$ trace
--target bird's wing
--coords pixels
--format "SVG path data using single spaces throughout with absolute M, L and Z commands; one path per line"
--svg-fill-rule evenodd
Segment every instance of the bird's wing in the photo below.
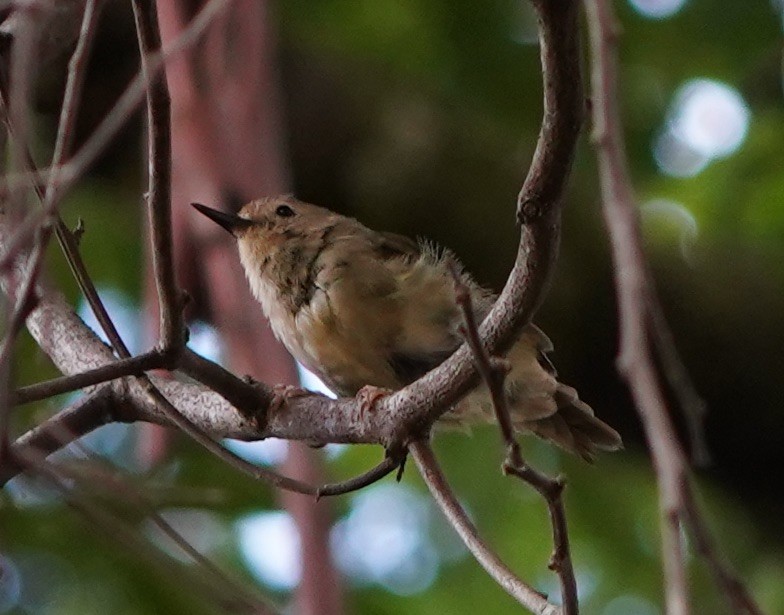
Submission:
M 430 243 L 418 242 L 407 237 L 391 233 L 375 233 L 373 250 L 375 254 L 393 274 L 397 282 L 396 296 L 399 309 L 398 330 L 387 352 L 386 361 L 394 372 L 401 385 L 412 382 L 443 362 L 459 344 L 461 339 L 457 332 L 457 319 L 459 314 L 454 297 L 453 282 L 443 258 L 445 251 Z
M 447 351 L 440 351 L 424 354 L 420 354 L 400 352 L 393 352 L 389 354 L 387 361 L 392 368 L 400 382 L 407 384 L 416 380 L 440 364 L 454 352 L 451 349 Z
M 530 323 L 524 330 L 520 337 L 527 337 L 530 341 L 531 345 L 536 347 L 538 352 L 537 358 L 540 366 L 553 377 L 557 377 L 557 371 L 549 356 L 553 349 L 553 344 L 549 337 L 540 329 L 535 325 Z
M 388 259 L 404 257 L 414 258 L 420 256 L 422 252 L 421 247 L 416 241 L 403 235 L 387 232 L 373 232 L 373 249 L 375 254 L 384 260 Z

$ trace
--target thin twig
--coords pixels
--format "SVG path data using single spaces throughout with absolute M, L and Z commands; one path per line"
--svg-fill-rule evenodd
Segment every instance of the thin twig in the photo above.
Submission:
M 97 26 L 100 6 L 104 0 L 87 0 L 83 13 L 76 48 L 69 63 L 68 74 L 52 161 L 50 167 L 52 171 L 48 181 L 45 194 L 38 183 L 34 187 L 44 206 L 38 211 L 29 214 L 20 226 L 14 239 L 7 248 L 0 269 L 6 269 L 7 259 L 13 257 L 30 236 L 37 232 L 38 239 L 44 250 L 48 244 L 59 201 L 54 190 L 57 173 L 62 162 L 69 153 L 73 142 L 82 85 L 86 74 L 89 51 Z M 35 170 L 36 166 L 32 164 L 26 129 L 13 114 L 9 114 L 7 127 L 15 132 L 14 148 L 19 157 L 19 163 L 25 171 Z M 0 83 L 3 105 L 13 104 L 13 98 L 9 103 L 9 89 L 5 83 Z M 63 20 L 70 22 L 70 15 L 60 15 L 59 13 L 55 16 L 61 20 L 56 24 L 46 24 L 52 27 L 68 27 L 61 24 Z M 50 7 L 52 12 L 73 11 L 73 8 Z M 64 45 L 68 40 L 68 36 L 58 39 Z M 31 58 L 41 54 L 31 54 Z M 5 80 L 0 75 L 0 82 Z
M 92 0 L 85 6 L 78 43 L 70 62 L 65 96 L 59 122 L 55 152 L 52 162 L 52 174 L 44 192 L 39 184 L 33 186 L 42 206 L 40 215 L 27 216 L 38 221 L 38 226 L 30 227 L 30 232 L 36 232 L 43 251 L 48 243 L 53 227 L 71 269 L 91 307 L 97 319 L 118 355 L 127 358 L 130 354 L 113 324 L 100 298 L 81 258 L 74 237 L 57 214 L 57 207 L 64 192 L 55 190 L 57 174 L 60 170 L 63 158 L 68 155 L 75 131 L 76 111 L 87 66 L 87 58 L 91 42 L 97 26 L 98 12 Z M 22 157 L 27 167 L 35 171 L 36 167 L 23 133 L 9 118 L 9 132 L 13 132 L 14 141 L 23 152 Z M 14 248 L 6 249 L 1 267 L 5 267 L 8 258 L 15 258 L 18 250 L 23 248 L 21 233 L 17 232 L 11 243 L 15 243 Z M 40 267 L 34 259 L 32 267 Z
M 505 378 L 509 368 L 507 363 L 488 354 L 480 338 L 470 292 L 454 263 L 450 263 L 450 270 L 454 280 L 456 301 L 463 314 L 464 320 L 463 334 L 473 353 L 477 369 L 490 392 L 493 407 L 506 449 L 506 458 L 502 466 L 504 473 L 515 475 L 536 489 L 546 501 L 553 531 L 553 552 L 548 566 L 559 576 L 564 615 L 577 615 L 579 608 L 576 583 L 571 558 L 566 518 L 562 495 L 565 482 L 561 479 L 552 479 L 529 465 L 524 459 L 519 443 L 516 438 L 504 388 Z
M 43 234 L 43 244 L 47 246 L 51 229 L 51 224 L 60 200 L 54 189 L 57 174 L 61 165 L 69 153 L 74 139 L 77 115 L 82 86 L 86 75 L 89 52 L 97 26 L 99 14 L 98 7 L 104 0 L 87 0 L 83 13 L 76 47 L 70 61 L 52 161 L 50 167 L 51 171 L 44 194 L 40 184 L 34 181 L 34 186 L 43 206 L 38 212 L 29 214 L 15 238 L 16 246 L 13 241 L 5 253 L 13 255 L 29 234 L 37 231 Z M 36 166 L 33 162 L 25 130 L 10 118 L 9 129 L 13 128 L 17 133 L 15 141 L 20 152 L 21 159 L 27 166 L 26 171 L 36 171 Z M 1 267 L 5 268 L 5 256 Z M 4 99 L 8 92 L 4 92 Z
M 725 561 L 714 540 L 696 501 L 693 485 L 688 484 L 683 486 L 683 515 L 693 537 L 696 548 L 706 561 L 716 581 L 722 592 L 729 600 L 734 613 L 752 615 L 762 615 L 762 612 L 745 586 L 733 573 L 729 564 Z
M 59 168 L 55 187 L 57 192 L 64 193 L 83 175 L 132 116 L 136 109 L 144 100 L 146 92 L 146 80 L 140 71 L 134 78 L 112 108 L 99 125 L 71 159 Z M 212 21 L 233 0 L 210 0 L 193 19 L 171 45 L 161 52 L 153 55 L 148 62 L 148 74 L 152 77 L 159 75 L 170 58 L 191 47 L 203 34 Z M 52 173 L 51 167 L 27 173 L 9 174 L 0 185 L 0 195 L 19 186 L 41 185 L 47 181 Z M 7 263 L 0 261 L 0 268 Z
M 96 319 L 117 356 L 122 359 L 130 359 L 131 353 L 120 335 L 99 295 L 83 260 L 73 233 L 65 226 L 62 220 L 58 218 L 55 228 L 58 240 L 71 270 Z
M 523 606 L 538 615 L 561 615 L 562 611 L 560 607 L 548 601 L 546 596 L 534 589 L 516 576 L 514 572 L 505 565 L 496 554 L 479 536 L 475 527 L 453 493 L 438 463 L 429 443 L 423 439 L 410 443 L 409 450 L 430 492 L 455 530 L 478 562 L 497 583 Z
M 282 475 L 276 472 L 254 465 L 221 445 L 184 415 L 178 411 L 152 383 L 147 376 L 142 376 L 139 381 L 149 398 L 172 423 L 220 459 L 252 478 L 266 482 L 275 487 L 302 494 L 315 496 L 316 498 L 344 494 L 366 486 L 381 479 L 400 465 L 400 460 L 389 457 L 367 472 L 355 478 L 338 483 L 314 487 L 303 482 Z
M 97 23 L 97 16 L 93 0 L 90 0 L 85 8 L 79 40 L 69 67 L 69 72 L 52 166 L 55 172 L 69 148 L 73 138 L 79 94 L 86 69 L 86 57 Z M 31 227 L 31 232 L 35 232 L 35 243 L 28 260 L 28 271 L 19 293 L 17 306 L 7 331 L 5 350 L 9 349 L 18 330 L 27 314 L 34 299 L 34 292 L 44 253 L 51 234 L 52 222 L 46 218 L 41 218 L 39 226 Z M 8 119 L 9 132 L 14 132 L 14 150 L 18 155 L 21 164 L 32 166 L 24 120 L 11 113 Z M 37 193 L 43 204 L 43 209 L 50 216 L 56 216 L 57 202 L 50 182 L 45 196 L 39 186 L 35 186 Z M 3 421 L 3 443 L 7 442 L 6 421 Z M 5 256 L 14 258 L 17 253 L 13 250 L 7 250 Z M 11 91 L 9 107 L 13 107 L 15 89 Z M 4 87 L 2 102 L 4 103 L 9 90 Z M 29 48 L 31 59 L 35 54 Z
M 249 615 L 272 615 L 276 612 L 265 602 L 250 594 L 247 590 L 239 590 L 225 581 L 223 573 L 202 575 L 195 574 L 189 569 L 176 564 L 169 557 L 161 557 L 161 551 L 155 548 L 148 542 L 140 539 L 136 528 L 132 528 L 118 516 L 110 512 L 103 506 L 90 500 L 85 494 L 75 491 L 68 483 L 83 483 L 80 475 L 63 466 L 56 466 L 35 455 L 28 454 L 23 460 L 25 466 L 36 471 L 60 491 L 66 503 L 91 523 L 91 527 L 96 527 L 102 530 L 129 553 L 192 590 L 198 591 L 217 608 L 226 613 L 245 613 Z M 94 481 L 89 481 L 90 488 L 94 487 Z M 201 555 L 199 561 L 206 559 Z
M 31 108 L 30 102 L 32 85 L 36 76 L 35 53 L 40 36 L 40 24 L 36 24 L 33 6 L 18 6 L 16 17 L 16 26 L 7 65 L 3 61 L 0 66 L 0 80 L 9 94 L 5 120 L 8 126 L 16 125 L 26 139 L 29 128 Z M 24 317 L 29 307 L 30 294 L 33 290 L 43 253 L 41 242 L 36 240 L 33 250 L 34 254 L 23 279 L 21 292 L 8 294 L 12 299 L 2 304 L 3 312 L 0 320 L 6 333 L 0 363 L 0 464 L 4 461 L 8 452 L 11 407 L 7 402 L 11 386 L 10 359 L 15 339 L 20 327 L 20 317 Z M 12 224 L 17 222 L 22 218 L 25 202 L 26 186 L 20 184 L 3 199 L 3 213 Z M 23 147 L 17 142 L 10 142 L 8 161 L 11 172 L 24 171 Z
M 254 465 L 226 448 L 213 439 L 189 419 L 178 411 L 152 383 L 145 375 L 139 381 L 149 398 L 172 423 L 216 456 L 236 469 L 257 480 L 262 480 L 276 487 L 307 495 L 317 496 L 318 489 L 302 482 L 281 475 L 273 471 Z
M 38 232 L 39 240 L 36 245 L 45 243 L 54 229 L 65 257 L 81 291 L 87 300 L 97 320 L 117 355 L 122 359 L 131 359 L 130 352 L 120 335 L 98 293 L 79 251 L 77 243 L 73 234 L 65 225 L 56 210 L 56 193 L 52 187 L 54 183 L 50 183 L 47 188 L 53 200 L 47 204 L 45 194 L 39 185 L 34 186 L 35 191 L 42 205 L 42 210 L 50 211 L 54 219 L 53 224 L 46 219 L 42 219 Z M 30 263 L 29 267 L 36 271 L 40 266 L 44 250 L 35 251 L 25 258 Z M 25 147 L 25 155 L 27 166 L 35 170 L 36 166 L 28 147 Z M 9 124 L 9 132 L 13 132 L 13 126 Z M 20 253 L 10 255 L 16 258 Z M 17 242 L 20 250 L 24 247 Z M 4 256 L 9 256 L 8 249 Z M 19 135 L 13 134 L 18 139 Z
M 37 383 L 16 389 L 10 396 L 11 405 L 20 405 L 46 399 L 54 396 L 79 390 L 105 382 L 133 375 L 139 376 L 145 371 L 162 368 L 166 361 L 164 356 L 156 349 L 145 354 L 124 358 L 98 367 L 90 370 Z
M 38 425 L 18 438 L 14 443 L 0 468 L 0 487 L 24 470 L 25 465 L 22 461 L 33 455 L 42 459 L 54 452 L 63 448 L 75 440 L 110 422 L 117 421 L 113 406 L 117 400 L 110 386 L 104 385 L 91 393 L 80 398 L 46 421 Z
M 704 422 L 707 412 L 706 403 L 697 392 L 675 345 L 674 337 L 664 314 L 662 306 L 654 287 L 650 269 L 646 268 L 647 283 L 651 291 L 647 300 L 648 316 L 650 320 L 650 330 L 661 362 L 662 370 L 676 397 L 685 417 L 685 421 L 689 436 L 692 462 L 700 468 L 710 465 L 710 452 L 705 437 Z
M 718 556 L 694 501 L 686 456 L 677 439 L 674 426 L 669 416 L 655 365 L 649 337 L 651 300 L 656 301 L 643 252 L 636 201 L 628 171 L 618 108 L 616 40 L 618 28 L 610 3 L 605 0 L 585 0 L 591 37 L 594 139 L 597 149 L 603 198 L 603 212 L 610 236 L 616 279 L 621 333 L 618 368 L 627 381 L 645 430 L 659 487 L 659 501 L 666 612 L 670 615 L 687 615 L 691 610 L 681 534 L 682 521 L 701 543 L 710 547 L 702 550 L 720 586 L 727 591 L 731 605 L 739 613 L 758 613 L 759 609 L 729 567 Z M 665 356 L 675 350 L 669 344 Z M 737 610 L 740 604 L 749 607 Z M 654 319 L 662 317 L 654 313 Z
M 103 0 L 88 0 L 85 6 L 77 45 L 69 62 L 68 75 L 61 111 L 55 147 L 50 167 L 52 172 L 47 183 L 45 195 L 42 200 L 42 210 L 46 218 L 42 224 L 45 229 L 54 228 L 59 243 L 69 265 L 96 317 L 115 350 L 121 356 L 130 354 L 116 330 L 87 272 L 78 250 L 74 237 L 57 212 L 59 202 L 66 192 L 56 189 L 58 174 L 65 159 L 70 155 L 75 134 L 77 115 L 91 47 L 97 27 Z
M 9 166 L 11 173 L 25 172 L 25 158 L 30 126 L 31 102 L 31 91 L 37 72 L 36 58 L 41 33 L 35 9 L 32 5 L 17 5 L 15 17 L 16 21 L 12 40 L 9 67 L 2 66 L 3 78 L 7 73 L 8 116 L 7 121 L 10 126 L 14 126 L 20 138 L 12 143 L 10 149 Z M 4 202 L 5 211 L 15 222 L 20 219 L 24 210 L 24 196 L 28 185 L 21 184 L 12 189 Z
M 380 463 L 364 473 L 350 479 L 336 483 L 325 485 L 317 489 L 316 499 L 327 496 L 333 496 L 345 494 L 362 489 L 382 479 L 397 469 L 402 467 L 405 458 L 401 458 L 389 455 L 385 457 Z
M 76 131 L 76 123 L 83 85 L 87 70 L 90 49 L 96 32 L 103 0 L 86 0 L 77 44 L 68 65 L 68 74 L 62 103 L 56 140 L 51 165 L 52 175 L 46 189 L 45 209 L 48 201 L 54 197 L 54 183 L 58 168 L 70 154 Z
M 133 0 L 132 3 L 141 58 L 142 73 L 147 85 L 148 175 L 148 191 L 146 196 L 152 247 L 152 260 L 159 304 L 159 345 L 165 353 L 179 353 L 185 345 L 185 331 L 182 295 L 176 283 L 172 237 L 171 198 L 171 154 L 170 97 L 164 72 L 153 73 L 150 58 L 162 48 L 155 0 Z
M 9 302 L 8 314 L 6 318 L 5 335 L 0 346 L 0 375 L 2 382 L 0 393 L 2 397 L 2 407 L 0 407 L 0 463 L 7 458 L 9 443 L 10 414 L 12 406 L 9 402 L 11 397 L 9 390 L 11 359 L 13 353 L 15 340 L 20 332 L 29 313 L 34 309 L 36 298 L 35 294 L 37 281 L 43 261 L 43 248 L 40 240 L 36 242 L 31 252 L 24 278 L 14 292 L 9 293 L 9 299 L 13 299 L 13 303 Z

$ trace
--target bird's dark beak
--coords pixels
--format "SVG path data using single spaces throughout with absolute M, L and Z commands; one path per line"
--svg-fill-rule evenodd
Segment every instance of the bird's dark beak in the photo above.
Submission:
M 246 229 L 252 225 L 252 221 L 233 214 L 223 212 L 198 203 L 190 203 L 193 207 L 219 225 L 230 233 L 236 236 L 238 231 Z

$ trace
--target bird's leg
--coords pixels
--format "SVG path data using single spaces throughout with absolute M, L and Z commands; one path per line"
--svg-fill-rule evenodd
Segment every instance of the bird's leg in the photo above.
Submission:
M 366 385 L 360 389 L 356 395 L 356 399 L 359 405 L 360 415 L 364 419 L 365 413 L 373 410 L 377 401 L 381 398 L 387 396 L 393 392 L 392 390 L 371 385 Z

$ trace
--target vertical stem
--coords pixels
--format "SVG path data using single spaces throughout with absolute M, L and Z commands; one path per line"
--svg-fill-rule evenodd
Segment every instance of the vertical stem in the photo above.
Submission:
M 182 309 L 182 299 L 176 284 L 172 232 L 171 197 L 171 148 L 170 99 L 165 75 L 160 73 L 153 75 L 149 64 L 151 55 L 162 50 L 155 0 L 132 0 L 140 51 L 142 70 L 147 83 L 148 161 L 149 180 L 147 198 L 149 223 L 152 245 L 152 258 L 159 301 L 160 316 L 159 343 L 163 351 L 177 353 L 185 346 L 185 330 Z

